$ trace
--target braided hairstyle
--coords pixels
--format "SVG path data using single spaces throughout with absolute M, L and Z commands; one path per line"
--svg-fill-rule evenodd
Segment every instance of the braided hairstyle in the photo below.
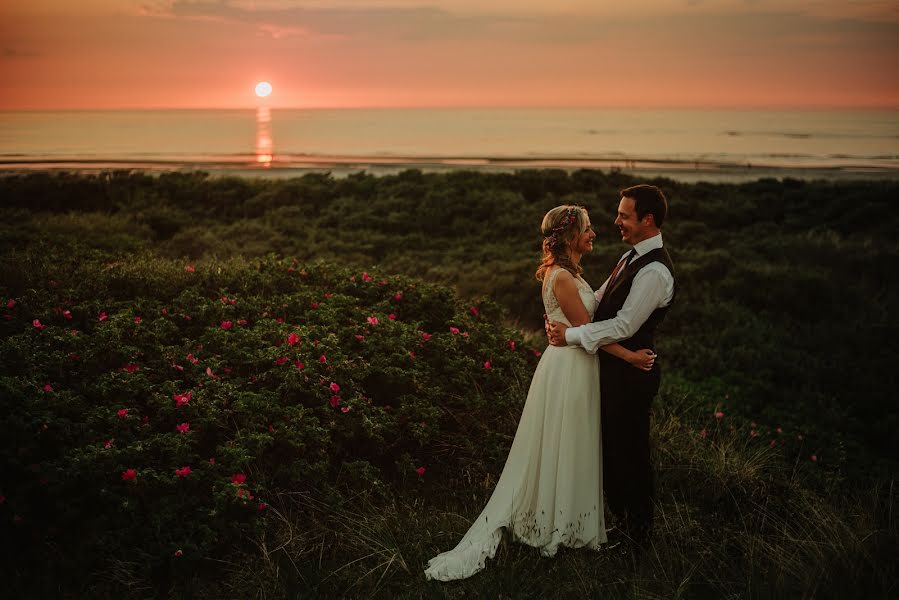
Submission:
M 582 206 L 572 205 L 562 205 L 548 211 L 542 221 L 541 230 L 544 237 L 542 245 L 542 260 L 535 274 L 537 281 L 543 281 L 547 271 L 554 266 L 560 266 L 576 276 L 584 271 L 581 267 L 572 263 L 570 256 L 570 247 L 577 237 L 585 231 L 587 226 L 587 212 Z

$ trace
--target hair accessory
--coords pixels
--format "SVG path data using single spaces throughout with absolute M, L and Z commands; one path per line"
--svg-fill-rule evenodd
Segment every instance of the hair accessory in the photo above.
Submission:
M 576 206 L 572 206 L 567 209 L 567 214 L 557 226 L 552 228 L 552 233 L 544 238 L 546 240 L 550 249 L 554 248 L 559 241 L 559 235 L 571 226 L 577 222 L 577 215 L 580 209 Z

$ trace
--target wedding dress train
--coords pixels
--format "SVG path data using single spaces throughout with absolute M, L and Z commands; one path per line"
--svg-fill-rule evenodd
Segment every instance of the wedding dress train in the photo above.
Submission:
M 598 359 L 579 348 L 549 346 L 543 353 L 533 376 L 517 430 L 505 465 L 495 489 L 486 506 L 456 547 L 431 559 L 425 572 L 426 578 L 444 581 L 467 578 L 484 568 L 486 559 L 494 557 L 504 528 L 511 532 L 512 539 L 539 548 L 543 556 L 554 556 L 560 546 L 597 548 L 607 541 L 603 512 L 599 374 Z M 569 324 L 553 292 L 553 283 L 560 269 L 548 273 L 543 292 L 544 306 L 549 319 Z M 579 295 L 591 317 L 597 304 L 590 286 L 578 277 Z

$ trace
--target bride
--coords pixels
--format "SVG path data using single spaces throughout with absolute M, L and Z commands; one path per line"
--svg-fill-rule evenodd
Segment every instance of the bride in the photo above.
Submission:
M 599 362 L 580 348 L 547 346 L 533 376 L 521 417 L 506 463 L 495 489 L 486 506 L 456 547 L 431 559 L 425 572 L 426 578 L 444 581 L 467 578 L 484 568 L 486 558 L 494 557 L 504 529 L 510 530 L 513 540 L 539 548 L 542 556 L 553 557 L 560 546 L 597 548 L 607 541 L 603 510 L 601 460 Z M 586 210 L 581 206 L 563 205 L 549 211 L 542 221 L 543 257 L 535 276 L 543 283 L 542 294 L 545 311 L 549 319 L 575 326 L 590 322 L 599 300 L 581 276 L 580 258 L 592 249 L 595 235 Z M 616 343 L 601 348 L 641 369 L 651 369 L 654 358 L 643 350 L 632 352 Z

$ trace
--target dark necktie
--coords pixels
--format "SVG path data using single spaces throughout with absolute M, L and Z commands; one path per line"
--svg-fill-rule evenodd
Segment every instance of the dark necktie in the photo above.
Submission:
M 608 291 L 610 290 L 617 279 L 621 271 L 625 270 L 631 261 L 637 254 L 636 248 L 632 248 L 629 254 L 623 259 L 619 263 L 616 267 L 612 274 L 608 285 L 606 289 Z

